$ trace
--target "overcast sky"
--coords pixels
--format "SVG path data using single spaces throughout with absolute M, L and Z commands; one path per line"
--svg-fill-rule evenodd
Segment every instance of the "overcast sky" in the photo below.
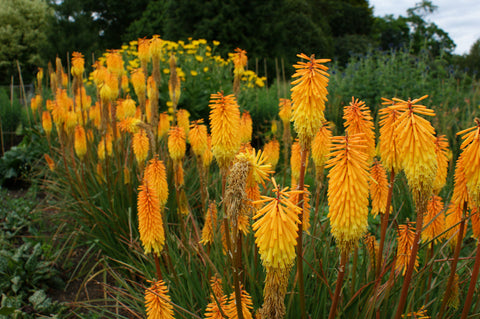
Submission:
M 454 53 L 459 54 L 463 54 L 467 53 L 474 42 L 480 38 L 480 0 L 432 0 L 433 4 L 439 7 L 434 14 L 427 16 L 426 20 L 434 23 L 448 33 L 456 45 Z M 383 16 L 388 14 L 401 15 L 406 16 L 406 10 L 415 6 L 421 0 L 369 0 L 370 5 L 374 7 L 374 16 Z

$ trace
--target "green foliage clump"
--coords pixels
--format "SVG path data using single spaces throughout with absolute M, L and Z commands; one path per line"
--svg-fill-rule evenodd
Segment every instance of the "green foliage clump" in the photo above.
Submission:
M 0 298 L 0 318 L 37 318 L 41 316 L 52 316 L 56 318 L 67 308 L 54 300 L 47 295 L 50 289 L 63 289 L 65 284 L 61 278 L 60 273 L 56 268 L 52 257 L 46 258 L 46 248 L 36 239 L 40 234 L 38 226 L 38 213 L 34 208 L 36 204 L 31 194 L 20 198 L 13 198 L 4 190 L 0 188 L 0 200 L 1 204 L 0 211 L 0 288 L 2 294 Z

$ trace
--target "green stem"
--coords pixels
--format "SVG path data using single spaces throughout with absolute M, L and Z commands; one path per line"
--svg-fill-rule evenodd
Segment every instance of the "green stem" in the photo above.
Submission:
M 337 279 L 335 291 L 328 319 L 334 319 L 335 317 L 339 299 L 340 294 L 343 283 L 343 279 L 344 277 L 347 258 L 348 254 L 346 250 L 341 252 L 341 257 L 338 275 L 337 274 Z
M 387 198 L 386 208 L 384 213 L 381 217 L 381 233 L 378 253 L 376 265 L 376 272 L 377 284 L 380 284 L 381 280 L 380 273 L 381 275 L 381 270 L 383 265 L 382 260 L 383 262 L 383 254 L 384 244 L 386 236 L 386 232 L 388 227 L 388 223 L 391 204 L 393 192 L 393 187 L 395 175 L 394 169 L 391 170 L 389 188 Z
M 460 228 L 458 233 L 456 245 L 454 253 L 454 257 L 452 262 L 451 269 L 446 288 L 444 293 L 440 310 L 437 318 L 442 319 L 445 312 L 448 299 L 448 295 L 451 294 L 453 282 L 454 282 L 455 275 L 463 238 L 463 236 L 465 225 L 465 215 L 467 208 L 467 203 L 464 203 L 462 218 L 460 225 Z
M 299 193 L 298 206 L 300 208 L 300 212 L 298 217 L 300 221 L 298 228 L 297 247 L 296 251 L 297 255 L 297 274 L 299 286 L 299 294 L 300 302 L 301 318 L 306 319 L 305 294 L 304 282 L 303 275 L 303 224 L 302 222 L 303 218 L 304 196 L 304 192 Z M 304 183 L 308 150 L 302 146 L 301 155 L 301 163 L 299 180 L 297 189 L 303 192 L 304 188 Z
M 476 254 L 475 261 L 472 273 L 468 291 L 461 317 L 461 319 L 466 319 L 471 306 L 472 300 L 480 269 L 480 241 L 478 241 Z

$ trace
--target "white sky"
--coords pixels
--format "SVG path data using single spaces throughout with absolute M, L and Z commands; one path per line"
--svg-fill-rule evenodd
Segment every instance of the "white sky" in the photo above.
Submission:
M 433 4 L 438 7 L 435 13 L 427 16 L 426 20 L 434 23 L 449 34 L 450 38 L 455 42 L 456 46 L 454 53 L 459 54 L 464 54 L 468 53 L 470 48 L 475 41 L 480 38 L 480 0 L 432 0 Z M 392 14 L 395 16 L 401 15 L 406 17 L 406 10 L 415 6 L 421 0 L 369 0 L 370 6 L 374 7 L 374 15 L 381 17 L 388 14 Z

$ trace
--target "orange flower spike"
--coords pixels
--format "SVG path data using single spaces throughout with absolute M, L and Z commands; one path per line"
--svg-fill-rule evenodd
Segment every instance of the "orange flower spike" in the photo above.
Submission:
M 43 111 L 42 116 L 42 126 L 48 138 L 49 138 L 52 130 L 52 119 L 49 111 Z
M 203 119 L 194 121 L 190 127 L 190 130 L 188 138 L 194 153 L 197 157 L 201 157 L 207 148 L 207 144 L 208 136 L 207 128 L 203 123 Z
M 150 59 L 149 48 L 149 40 L 148 40 L 145 38 L 139 38 L 138 41 L 138 46 L 137 50 L 138 56 L 141 62 L 141 64 L 146 66 L 148 63 Z
M 119 50 L 107 50 L 106 59 L 106 63 L 108 71 L 114 75 L 117 79 L 117 80 L 121 78 L 124 72 L 124 62 L 122 56 L 119 52 Z
M 330 142 L 332 136 L 332 132 L 328 122 L 324 122 L 321 128 L 317 132 L 312 142 L 312 150 L 311 155 L 315 165 L 317 171 L 322 170 L 328 158 Z
M 473 237 L 478 241 L 480 241 L 480 213 L 478 208 L 473 208 L 470 214 L 472 226 L 472 233 L 473 231 L 472 237 Z
M 364 133 L 364 137 L 366 140 L 367 149 L 365 150 L 370 159 L 375 155 L 375 134 L 373 121 L 370 110 L 366 105 L 365 107 L 365 102 L 353 98 L 349 105 L 344 107 L 344 114 L 343 119 L 345 120 L 344 125 L 349 135 Z
M 84 65 L 84 58 L 82 54 L 78 52 L 73 52 L 72 55 L 72 59 L 71 61 L 72 65 L 71 69 L 71 73 L 74 77 L 82 79 L 84 71 L 85 70 Z
M 444 235 L 444 237 L 449 243 L 452 248 L 456 246 L 458 238 L 458 234 L 460 229 L 460 224 L 462 219 L 463 213 L 463 205 L 459 205 L 452 203 L 448 208 L 445 219 L 445 230 L 447 230 Z M 462 236 L 465 237 L 465 230 Z
M 168 148 L 170 156 L 174 162 L 179 162 L 184 158 L 186 150 L 186 140 L 185 133 L 182 127 L 176 126 L 169 129 Z
M 432 317 L 427 315 L 427 310 L 425 309 L 425 305 L 422 305 L 422 306 L 418 311 L 409 313 L 405 315 L 402 315 L 402 318 L 423 319 L 429 319 Z
M 82 125 L 77 125 L 75 128 L 74 140 L 74 144 L 75 152 L 80 159 L 82 159 L 85 155 L 87 151 L 87 143 L 85 131 Z
M 119 121 L 121 121 L 129 117 L 134 117 L 136 112 L 136 105 L 134 100 L 130 98 L 129 94 L 126 99 L 118 103 L 116 112 L 116 116 Z
M 233 56 L 234 70 L 234 74 L 238 76 L 239 75 L 240 75 L 244 72 L 245 68 L 247 65 L 248 59 L 246 54 L 247 52 L 246 51 L 239 48 L 236 48 Z
M 143 97 L 145 96 L 146 88 L 146 78 L 143 69 L 139 68 L 132 71 L 130 80 L 134 88 L 135 94 L 139 97 Z
M 369 176 L 367 160 L 367 156 L 365 152 L 366 144 L 362 134 L 339 136 L 332 137 L 332 141 L 330 157 L 326 164 L 325 168 L 331 168 L 328 177 L 329 181 L 328 194 L 329 212 L 327 216 L 330 219 L 331 231 L 337 243 L 342 251 L 355 244 L 363 236 L 367 229 L 368 217 L 368 182 Z
M 159 60 L 162 54 L 162 51 L 163 41 L 160 37 L 159 35 L 153 35 L 152 39 L 150 40 L 149 47 L 149 53 L 152 60 L 154 59 Z
M 276 193 L 276 197 L 272 197 L 262 196 L 260 201 L 253 202 L 254 205 L 259 204 L 264 204 L 263 208 L 259 209 L 253 218 L 257 221 L 251 226 L 255 232 L 255 242 L 258 247 L 262 262 L 265 267 L 285 268 L 291 266 L 295 259 L 295 249 L 299 221 L 298 216 L 300 208 L 292 203 L 290 199 L 293 191 L 287 192 L 288 188 L 281 189 L 278 187 L 274 178 L 272 178 L 273 186 L 273 192 Z
M 324 116 L 325 104 L 327 100 L 327 93 L 328 78 L 329 74 L 326 72 L 329 68 L 322 64 L 330 61 L 330 59 L 315 59 L 313 54 L 310 58 L 304 54 L 298 54 L 299 58 L 307 60 L 307 62 L 299 62 L 293 66 L 297 72 L 291 77 L 299 79 L 292 81 L 291 97 L 293 104 L 291 121 L 293 121 L 295 130 L 299 136 L 300 142 L 303 148 L 307 148 L 320 127 L 325 120 Z
M 144 183 L 139 186 L 139 190 L 137 203 L 138 213 L 138 219 L 140 238 L 146 254 L 150 253 L 152 251 L 157 254 L 160 254 L 163 249 L 165 238 L 162 218 L 161 213 L 161 207 L 158 195 L 153 186 L 148 181 L 144 181 Z
M 225 294 L 224 296 L 216 297 L 217 299 L 216 301 L 214 300 L 207 305 L 205 312 L 205 318 L 208 319 L 224 319 L 224 317 L 222 314 L 222 310 L 225 314 L 227 302 L 228 297 Z
M 389 184 L 387 179 L 385 170 L 379 161 L 375 160 L 370 170 L 371 181 L 369 179 L 369 185 L 370 195 L 372 203 L 372 207 L 371 214 L 375 217 L 379 213 L 388 213 L 390 212 L 385 212 L 386 208 L 388 194 Z
M 247 143 L 251 141 L 252 137 L 252 120 L 249 112 L 248 111 L 244 111 L 241 116 L 240 129 L 241 139 L 241 143 Z
M 51 171 L 54 171 L 55 167 L 55 163 L 53 159 L 47 154 L 44 154 L 45 161 L 46 161 L 48 166 Z
M 380 154 L 384 167 L 389 171 L 393 170 L 398 173 L 401 169 L 400 157 L 398 153 L 396 128 L 398 124 L 398 119 L 400 116 L 401 112 L 392 106 L 396 102 L 383 98 L 382 98 L 385 102 L 381 103 L 387 106 L 379 110 L 380 120 L 379 122 L 380 128 L 379 144 Z
M 416 197 L 418 190 L 427 194 L 431 188 L 436 175 L 437 167 L 437 162 L 435 150 L 435 131 L 431 123 L 419 115 L 435 116 L 434 111 L 416 103 L 428 97 L 426 94 L 424 97 L 410 101 L 405 101 L 398 99 L 393 99 L 397 104 L 393 107 L 403 112 L 398 119 L 398 124 L 396 130 L 398 147 L 401 163 L 411 189 Z
M 178 126 L 182 127 L 184 131 L 186 136 L 188 137 L 189 133 L 190 121 L 189 122 L 190 113 L 185 109 L 179 109 L 176 114 L 177 124 Z
M 480 120 L 476 118 L 475 121 L 476 126 L 460 132 L 456 135 L 463 135 L 462 137 L 463 141 L 461 145 L 462 153 L 460 158 L 463 163 L 464 172 L 466 181 L 466 185 L 473 202 L 476 206 L 480 206 L 480 134 Z
M 208 135 L 207 138 L 207 147 L 205 151 L 202 155 L 202 162 L 204 167 L 207 168 L 209 167 L 213 159 L 213 154 L 211 149 L 212 149 L 211 135 Z
M 292 178 L 292 184 L 297 184 L 300 175 L 301 161 L 301 146 L 298 140 L 297 140 L 292 144 L 291 151 L 291 155 L 290 162 Z M 308 166 L 306 163 L 306 167 Z
M 251 312 L 253 308 L 253 304 L 250 296 L 246 290 L 240 287 L 241 291 L 241 306 L 244 319 L 253 319 Z M 239 318 L 235 301 L 235 293 L 230 294 L 228 303 L 225 308 L 225 313 L 229 319 L 237 319 Z
M 445 135 L 441 135 L 437 137 L 436 136 L 435 145 L 436 146 L 435 150 L 437 157 L 437 171 L 435 179 L 433 183 L 433 191 L 438 194 L 445 184 L 446 183 L 449 158 L 448 160 L 448 151 L 449 153 L 448 147 L 449 145 Z
M 208 207 L 208 209 L 206 215 L 204 226 L 202 230 L 202 238 L 200 242 L 201 244 L 205 245 L 209 244 L 209 245 L 213 244 L 217 226 L 217 208 L 215 202 L 211 202 Z
M 211 109 L 209 119 L 210 117 L 210 124 L 212 140 L 212 151 L 221 169 L 227 169 L 240 147 L 241 141 L 239 132 L 240 126 L 240 114 L 239 107 L 233 94 L 224 96 L 222 92 L 211 95 L 210 103 L 209 105 Z
M 160 206 L 163 207 L 166 205 L 168 199 L 169 193 L 167 181 L 166 170 L 163 161 L 159 160 L 156 154 L 148 163 L 145 169 L 144 176 L 144 180 L 148 182 L 148 184 L 154 188 L 157 194 L 159 201 Z
M 164 137 L 169 132 L 170 128 L 170 121 L 169 116 L 167 112 L 166 112 L 159 114 L 158 131 L 158 139 L 160 139 Z
M 432 194 L 427 206 L 427 210 L 424 216 L 424 224 L 425 226 L 421 234 L 422 240 L 424 242 L 435 240 L 435 242 L 439 242 L 443 236 L 439 236 L 446 230 L 445 225 L 445 215 L 443 211 L 444 207 L 441 197 Z
M 145 130 L 141 129 L 136 133 L 134 135 L 132 141 L 134 154 L 136 159 L 139 164 L 143 164 L 146 159 L 148 155 L 150 145 L 149 140 L 145 131 Z
M 75 104 L 81 108 L 82 110 L 86 110 L 90 108 L 92 103 L 92 101 L 91 96 L 87 95 L 85 87 L 82 86 L 78 91 L 77 89 L 77 93 L 75 97 Z
M 279 104 L 279 116 L 285 126 L 285 124 L 289 124 L 291 119 L 291 112 L 292 104 L 291 100 L 287 99 L 281 98 Z
M 404 225 L 399 225 L 397 241 L 398 241 L 397 252 L 397 257 L 395 266 L 395 270 L 402 273 L 404 276 L 408 266 L 411 255 L 412 248 L 415 235 L 415 228 L 412 221 Z M 415 271 L 418 266 L 418 256 L 416 256 L 415 265 Z
M 145 302 L 147 315 L 147 319 L 174 319 L 173 305 L 171 303 L 171 299 L 168 293 L 168 289 L 164 281 L 160 280 L 161 281 L 153 281 L 150 288 L 145 290 Z
M 276 166 L 278 163 L 280 151 L 280 146 L 279 142 L 275 139 L 273 139 L 266 144 L 264 145 L 264 149 L 263 151 L 266 157 L 266 161 L 271 165 L 273 171 L 274 171 Z
M 133 134 L 138 132 L 140 123 L 144 123 L 142 121 L 134 117 L 128 117 L 118 123 L 118 128 L 123 132 L 128 132 Z

